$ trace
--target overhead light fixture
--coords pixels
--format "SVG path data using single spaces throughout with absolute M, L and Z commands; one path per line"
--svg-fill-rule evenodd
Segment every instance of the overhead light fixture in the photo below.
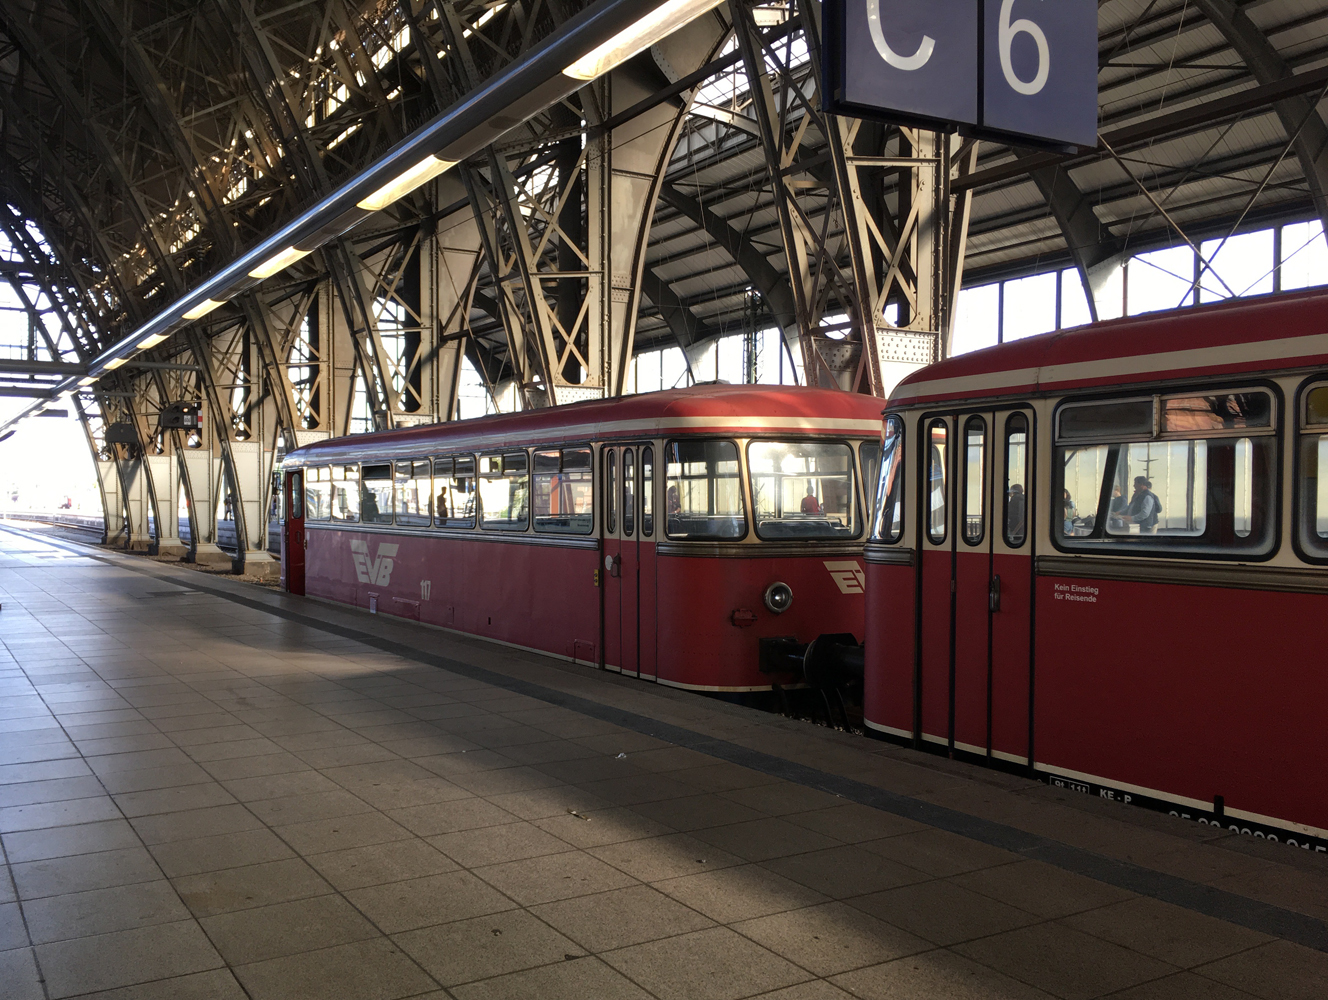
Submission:
M 266 279 L 278 273 L 313 252 L 290 247 L 274 256 L 249 272 L 249 276 L 258 279 Z
M 97 378 L 90 376 L 79 379 L 78 385 L 84 387 L 93 385 L 98 381 Z
M 114 358 L 107 362 L 106 362 L 104 366 L 107 371 L 112 371 L 124 365 L 126 362 L 126 358 Z
M 419 163 L 404 172 L 359 202 L 357 207 L 367 211 L 377 211 L 381 210 L 417 188 L 455 166 L 459 161 L 442 159 L 431 154 Z
M 678 28 L 718 6 L 724 0 L 669 0 L 633 24 L 599 46 L 565 69 L 564 74 L 577 80 L 590 81 L 599 77 L 666 37 Z
M 218 308 L 223 304 L 221 301 L 207 299 L 197 305 L 183 314 L 183 318 L 187 320 L 195 320 L 203 317 Z
M 138 349 L 145 350 L 154 347 L 168 339 L 169 334 L 155 334 L 146 338 L 137 345 Z

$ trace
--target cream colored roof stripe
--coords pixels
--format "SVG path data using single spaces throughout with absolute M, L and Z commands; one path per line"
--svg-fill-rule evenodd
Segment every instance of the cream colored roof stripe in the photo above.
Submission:
M 1217 346 L 1032 368 L 1017 369 L 919 382 L 900 388 L 912 397 L 996 389 L 1033 384 L 1043 386 L 1064 382 L 1262 361 L 1274 361 L 1328 354 L 1328 334 Z

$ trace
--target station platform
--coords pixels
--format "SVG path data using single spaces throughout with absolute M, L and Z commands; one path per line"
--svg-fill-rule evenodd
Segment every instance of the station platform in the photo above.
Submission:
M 398 998 L 621 1000 L 1092 998 L 1321 1000 L 1328 995 L 1328 857 L 553 659 L 40 534 L 0 527 L 0 998 L 391 1000 Z

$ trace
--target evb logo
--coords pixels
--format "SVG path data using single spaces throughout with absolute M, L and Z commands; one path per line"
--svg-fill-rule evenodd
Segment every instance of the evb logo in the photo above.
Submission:
M 389 585 L 395 557 L 399 549 L 399 544 L 387 543 L 379 544 L 376 556 L 371 563 L 367 542 L 352 539 L 350 546 L 357 577 L 360 583 L 385 587 Z

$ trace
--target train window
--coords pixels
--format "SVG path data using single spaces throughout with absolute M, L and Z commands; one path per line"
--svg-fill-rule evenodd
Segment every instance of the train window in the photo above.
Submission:
M 301 520 L 304 516 L 303 481 L 303 474 L 297 471 L 290 476 L 289 507 L 290 519 L 295 520 Z
M 904 442 L 902 421 L 898 416 L 892 415 L 885 419 L 880 450 L 880 472 L 876 484 L 876 494 L 872 539 L 892 544 L 898 542 L 902 536 L 903 502 L 903 479 Z
M 870 516 L 872 509 L 872 495 L 870 491 L 874 489 L 877 484 L 880 465 L 881 445 L 879 441 L 874 440 L 861 442 L 859 449 L 864 493 L 867 504 L 866 514 Z
M 929 508 L 927 531 L 929 540 L 934 544 L 942 544 L 946 541 L 948 516 L 946 471 L 947 467 L 947 426 L 943 420 L 935 420 L 929 426 L 928 480 Z
M 392 466 L 389 464 L 363 465 L 361 472 L 361 521 L 365 523 L 391 524 L 393 520 L 393 483 Z
M 628 448 L 623 450 L 622 469 L 623 492 L 622 501 L 622 511 L 623 533 L 629 537 L 635 534 L 635 461 L 633 449 Z
M 397 525 L 412 526 L 429 526 L 431 522 L 432 481 L 430 463 L 425 461 L 413 462 L 401 462 L 396 464 L 395 500 L 395 517 Z
M 435 505 L 435 526 L 459 529 L 470 529 L 475 527 L 476 510 L 475 459 L 471 455 L 434 461 Z
M 514 452 L 501 455 L 482 456 L 479 482 L 481 525 L 485 530 L 524 531 L 529 525 L 528 495 L 528 460 L 526 452 Z
M 1153 437 L 1155 422 L 1155 401 L 1153 397 L 1136 399 L 1067 404 L 1058 413 L 1058 441 L 1115 441 Z
M 331 517 L 332 503 L 332 493 L 331 470 L 327 468 L 313 468 L 305 470 L 305 515 L 307 520 L 327 520 Z
M 1328 559 L 1328 386 L 1313 387 L 1304 394 L 1304 412 L 1300 448 L 1298 474 L 1298 506 L 1300 524 L 1298 536 L 1302 552 L 1314 559 Z
M 986 424 L 984 418 L 973 416 L 965 423 L 964 506 L 963 537 L 966 544 L 979 545 L 985 537 L 985 452 Z
M 654 455 L 652 447 L 647 446 L 642 449 L 641 458 L 641 505 L 642 537 L 649 537 L 653 535 L 654 522 L 653 513 L 653 501 Z
M 1166 438 L 1140 441 L 1121 440 L 1081 447 L 1058 440 L 1053 524 L 1059 545 L 1072 548 L 1108 548 L 1118 552 L 1180 549 L 1245 555 L 1270 552 L 1275 542 L 1277 464 L 1271 395 L 1262 391 L 1245 393 L 1157 397 L 1158 432 Z
M 735 443 L 724 440 L 684 440 L 669 442 L 666 448 L 666 533 L 671 538 L 691 540 L 741 539 L 747 532 L 739 465 L 739 452 Z
M 852 537 L 858 533 L 852 449 L 846 442 L 788 442 L 754 441 L 749 445 L 748 460 L 751 476 L 757 536 L 766 539 L 784 539 Z
M 590 448 L 570 448 L 561 450 L 537 451 L 533 457 L 533 499 L 535 530 L 541 532 L 571 534 L 589 534 L 594 530 L 592 454 Z
M 332 517 L 336 520 L 354 522 L 359 520 L 360 502 L 359 479 L 359 467 L 354 465 L 332 467 Z
M 1028 452 L 1028 421 L 1026 415 L 1017 412 L 1007 418 L 1005 426 L 1005 479 L 1004 536 L 1006 544 L 1012 548 L 1022 547 L 1027 537 Z
M 607 454 L 606 469 L 606 533 L 614 533 L 616 529 L 617 494 L 616 451 L 609 449 L 605 449 Z

